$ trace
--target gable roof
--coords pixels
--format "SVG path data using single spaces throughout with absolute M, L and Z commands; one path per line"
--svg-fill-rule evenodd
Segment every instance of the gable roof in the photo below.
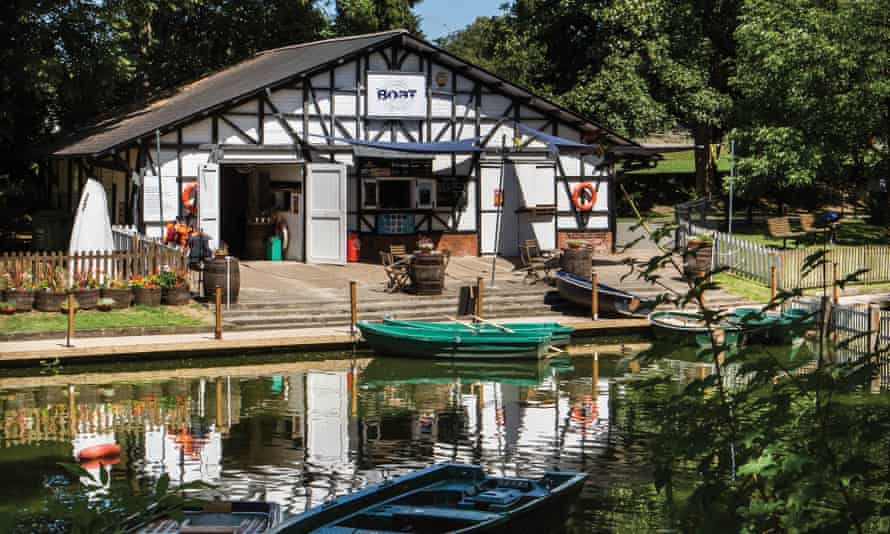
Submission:
M 404 29 L 292 45 L 260 52 L 252 57 L 232 66 L 175 89 L 170 96 L 152 101 L 138 109 L 110 118 L 84 129 L 61 141 L 48 151 L 55 157 L 78 156 L 96 156 L 108 152 L 159 130 L 187 122 L 216 108 L 249 97 L 294 78 L 336 63 L 344 57 L 377 47 L 396 38 L 401 38 L 404 46 L 432 54 L 436 61 L 446 66 L 461 68 L 462 73 L 498 90 L 525 99 L 527 105 L 571 123 L 583 130 L 604 132 L 613 143 L 635 145 L 635 143 L 560 106 L 506 81 L 485 70 L 470 64 L 431 44 L 408 34 Z

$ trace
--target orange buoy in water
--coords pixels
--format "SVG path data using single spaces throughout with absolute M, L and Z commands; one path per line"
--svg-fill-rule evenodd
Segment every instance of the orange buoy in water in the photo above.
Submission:
M 85 460 L 92 460 L 114 456 L 118 456 L 121 452 L 121 448 L 119 445 L 111 443 L 112 444 L 103 444 L 86 447 L 78 453 L 78 459 L 82 461 Z

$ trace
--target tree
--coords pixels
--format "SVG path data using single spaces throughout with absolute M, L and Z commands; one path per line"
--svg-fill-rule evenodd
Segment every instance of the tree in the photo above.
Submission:
M 336 0 L 336 16 L 334 22 L 334 29 L 337 34 L 343 36 L 376 32 L 403 28 L 416 35 L 421 35 L 420 28 L 420 18 L 411 10 L 423 0 Z
M 890 122 L 890 37 L 890 0 L 853 0 L 834 2 L 811 0 L 749 0 L 745 6 L 736 35 L 739 43 L 738 69 L 731 82 L 738 95 L 735 137 L 741 158 L 739 165 L 740 185 L 743 191 L 756 192 L 766 187 L 787 188 L 824 182 L 833 190 L 845 185 L 863 189 L 868 180 L 890 177 L 888 150 Z

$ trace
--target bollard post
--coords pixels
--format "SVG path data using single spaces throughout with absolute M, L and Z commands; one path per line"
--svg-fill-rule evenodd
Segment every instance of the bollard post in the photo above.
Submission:
M 598 320 L 598 273 L 594 272 L 592 273 L 591 290 L 591 316 L 594 321 Z
M 484 309 L 483 305 L 484 285 L 484 279 L 481 277 L 477 277 L 477 282 L 476 291 L 477 289 L 476 300 L 475 315 L 480 318 L 482 318 Z
M 73 292 L 69 292 L 68 296 L 67 325 L 67 334 L 66 347 L 72 347 L 72 342 L 74 334 L 74 323 L 75 309 L 74 305 L 75 301 L 74 294 Z
M 879 342 L 880 326 L 880 309 L 877 303 L 869 303 L 867 306 L 867 326 L 868 330 L 867 334 L 867 351 L 869 354 L 876 350 L 876 348 Z
M 355 335 L 356 331 L 357 317 L 357 281 L 350 281 L 349 285 L 350 295 L 350 315 L 351 319 L 350 326 L 350 331 L 351 335 Z
M 837 262 L 833 262 L 833 304 L 838 306 L 839 302 L 839 285 L 838 287 L 839 270 Z
M 770 266 L 770 290 L 771 300 L 775 300 L 777 293 L 777 270 L 775 265 Z
M 222 339 L 222 291 L 221 287 L 217 286 L 215 290 L 215 339 L 220 340 Z

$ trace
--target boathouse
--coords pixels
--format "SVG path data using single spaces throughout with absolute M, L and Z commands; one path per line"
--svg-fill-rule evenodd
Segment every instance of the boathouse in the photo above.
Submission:
M 642 147 L 581 116 L 401 30 L 293 45 L 262 52 L 240 63 L 180 87 L 167 96 L 78 132 L 49 150 L 46 174 L 52 207 L 74 209 L 88 176 L 105 184 L 113 223 L 134 224 L 150 236 L 160 236 L 165 223 L 186 216 L 210 235 L 212 243 L 226 242 L 231 253 L 245 259 L 262 259 L 267 236 L 287 233 L 284 259 L 320 263 L 344 263 L 349 233 L 359 238 L 363 258 L 376 259 L 379 250 L 398 243 L 413 247 L 421 236 L 456 255 L 500 254 L 515 257 L 523 241 L 536 238 L 542 249 L 556 248 L 569 239 L 584 240 L 603 250 L 611 249 L 615 227 L 615 153 L 633 153 Z M 581 205 L 572 197 L 581 184 L 590 184 Z M 600 147 L 596 150 L 556 150 L 582 144 Z

